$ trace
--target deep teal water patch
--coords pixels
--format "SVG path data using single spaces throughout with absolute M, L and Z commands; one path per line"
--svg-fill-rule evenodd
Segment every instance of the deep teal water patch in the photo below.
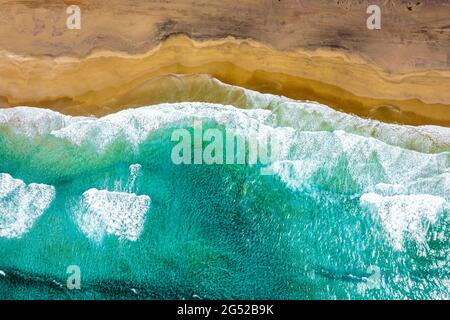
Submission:
M 295 187 L 289 186 L 281 175 L 261 175 L 261 165 L 176 165 L 171 162 L 171 152 L 175 144 L 170 138 L 174 128 L 189 127 L 178 123 L 152 133 L 134 149 L 126 139 L 117 139 L 100 154 L 96 149 L 95 140 L 78 146 L 66 140 L 47 135 L 30 139 L 10 132 L 0 131 L 0 170 L 27 183 L 42 183 L 55 187 L 56 197 L 28 231 L 18 238 L 0 238 L 0 268 L 5 275 L 0 275 L 0 298 L 15 299 L 337 299 L 446 298 L 449 294 L 450 221 L 447 211 L 441 212 L 435 222 L 427 225 L 423 245 L 405 233 L 402 251 L 394 247 L 378 216 L 360 203 L 360 196 L 364 191 L 353 175 L 352 162 L 342 154 L 331 169 L 324 167 L 299 180 Z M 144 228 L 135 242 L 108 233 L 99 241 L 92 241 L 80 228 L 76 215 L 83 193 L 91 188 L 149 196 L 152 204 L 146 213 Z M 384 181 L 386 173 L 381 170 L 380 155 L 374 152 L 367 158 L 368 174 L 376 180 Z M 76 264 L 81 270 L 81 290 L 68 290 L 66 268 Z M 207 126 L 225 131 L 224 126 L 212 121 Z M 139 163 L 139 171 L 134 176 L 129 167 Z

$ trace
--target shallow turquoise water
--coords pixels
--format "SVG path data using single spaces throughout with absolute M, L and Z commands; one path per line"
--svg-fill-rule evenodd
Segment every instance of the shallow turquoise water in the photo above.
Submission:
M 39 133 L 14 129 L 10 122 L 3 122 L 0 132 L 0 172 L 28 185 L 36 183 L 54 187 L 54 197 L 45 210 L 20 235 L 0 237 L 0 299 L 17 299 L 192 299 L 337 299 L 448 298 L 450 293 L 450 256 L 448 206 L 449 153 L 445 151 L 433 154 L 411 151 L 376 140 L 347 133 L 299 130 L 271 124 L 257 118 L 258 133 L 268 125 L 270 136 L 287 130 L 291 140 L 286 154 L 274 164 L 275 175 L 261 175 L 262 164 L 176 165 L 171 161 L 171 152 L 176 143 L 170 139 L 174 129 L 183 128 L 191 130 L 192 115 L 186 115 L 183 119 L 171 120 L 156 130 L 150 130 L 132 143 L 124 135 L 108 132 L 104 137 L 102 124 L 94 125 L 96 119 L 90 119 L 75 130 L 64 136 L 47 131 Z M 77 216 L 86 209 L 83 194 L 92 188 L 149 197 L 151 203 L 145 211 L 143 226 L 136 240 L 124 236 L 134 221 L 120 222 L 120 228 L 112 231 L 100 225 L 92 236 Z M 124 132 L 143 131 L 144 115 L 130 111 L 133 116 L 121 120 Z M 66 268 L 75 264 L 81 269 L 81 290 L 68 290 Z M 223 109 L 210 109 L 204 128 L 215 128 L 225 132 L 224 122 L 215 116 Z M 19 206 L 12 190 L 0 192 L 0 205 Z M 230 116 L 225 122 L 247 124 L 254 116 L 230 110 L 246 121 Z M 363 195 L 378 193 L 384 202 L 364 205 Z M 67 138 L 81 132 L 88 132 L 78 144 Z M 4 210 L 0 225 L 5 231 L 11 224 Z M 31 205 L 17 213 L 25 216 L 37 208 Z M 101 146 L 106 136 L 115 138 Z M 403 197 L 415 206 L 408 207 Z M 400 221 L 412 217 L 406 225 Z M 423 200 L 415 195 L 430 196 Z M 405 168 L 405 163 L 412 163 L 411 168 Z M 439 204 L 429 210 L 434 201 Z M 133 165 L 139 166 L 133 174 Z

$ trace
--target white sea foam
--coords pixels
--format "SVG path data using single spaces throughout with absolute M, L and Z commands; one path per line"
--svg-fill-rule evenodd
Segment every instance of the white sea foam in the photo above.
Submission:
M 438 216 L 447 206 L 445 198 L 423 194 L 409 195 L 384 196 L 374 193 L 366 193 L 361 196 L 360 201 L 361 205 L 366 207 L 373 211 L 379 219 L 382 227 L 387 233 L 390 241 L 395 249 L 399 250 L 403 250 L 403 243 L 405 234 L 421 245 L 426 244 L 426 235 L 430 224 L 434 224 L 437 220 Z
M 286 135 L 289 152 L 282 155 L 272 166 L 272 170 L 290 187 L 295 189 L 303 184 L 320 171 L 322 176 L 340 175 L 341 179 L 344 175 L 351 179 L 360 190 L 364 190 L 378 184 L 400 185 L 405 186 L 410 184 L 413 191 L 413 185 L 425 179 L 435 179 L 440 176 L 440 186 L 448 189 L 449 181 L 443 177 L 449 172 L 449 153 L 432 154 L 422 153 L 390 145 L 376 139 L 347 133 L 343 131 L 325 132 L 312 132 L 296 131 L 294 135 Z M 433 195 L 433 189 L 436 185 L 437 181 L 431 184 L 422 183 L 422 192 Z M 415 190 L 421 189 L 416 185 Z
M 350 133 L 367 137 L 372 137 L 391 145 L 427 153 L 434 153 L 446 151 L 450 151 L 450 128 L 434 126 L 415 126 L 391 124 L 385 123 L 375 120 L 362 118 L 334 110 L 327 106 L 313 102 L 302 102 L 291 100 L 284 98 L 279 98 L 278 103 L 273 103 L 270 107 L 277 116 L 277 126 L 287 126 L 304 131 L 328 131 L 341 130 Z
M 214 120 L 221 124 L 234 127 L 237 130 L 247 130 L 256 129 L 260 123 L 268 123 L 273 121 L 272 114 L 268 111 L 254 110 L 243 110 L 237 109 L 231 106 L 226 106 L 203 103 L 178 103 L 174 104 L 164 104 L 148 107 L 124 110 L 104 117 L 96 120 L 88 119 L 76 122 L 71 124 L 66 127 L 52 131 L 52 135 L 61 138 L 66 139 L 77 145 L 81 145 L 87 142 L 95 142 L 98 150 L 103 151 L 106 147 L 119 138 L 127 140 L 132 146 L 136 147 L 146 139 L 150 133 L 154 132 L 170 124 L 174 124 L 180 122 L 191 122 L 194 120 Z
M 13 130 L 13 132 L 27 136 L 32 138 L 38 135 L 42 135 L 47 134 L 54 130 L 59 130 L 73 123 L 84 120 L 89 119 L 85 117 L 73 117 L 61 114 L 50 110 L 30 107 L 14 107 L 16 108 L 0 109 L 0 130 L 6 127 Z
M 49 206 L 55 197 L 55 191 L 54 187 L 49 185 L 32 183 L 27 185 L 22 180 L 16 179 L 5 173 L 0 173 L 0 237 L 11 238 L 19 238 L 29 230 L 35 222 Z
M 376 193 L 385 196 L 389 196 L 405 194 L 428 194 L 441 197 L 446 199 L 446 201 L 450 201 L 450 171 L 446 169 L 446 172 L 439 174 L 429 176 L 421 177 L 410 182 L 402 184 L 398 184 L 380 183 L 372 186 L 368 186 L 364 192 L 367 193 Z
M 131 193 L 135 187 L 135 183 L 137 178 L 138 177 L 142 167 L 140 164 L 133 164 L 129 166 L 130 174 L 128 181 L 126 186 L 127 192 Z
M 79 206 L 76 207 L 75 213 L 75 217 L 81 231 L 94 241 L 100 242 L 105 235 L 112 235 L 122 239 L 136 241 L 139 237 L 143 229 L 146 215 L 146 213 L 150 207 L 151 199 L 146 195 L 137 195 L 132 193 L 118 192 L 113 192 L 105 190 L 90 189 L 83 193 Z
M 301 103 L 274 96 L 264 97 L 268 99 L 258 103 L 274 111 L 255 109 L 247 110 L 237 109 L 233 107 L 207 103 L 173 103 L 126 110 L 100 118 L 67 117 L 51 111 L 28 108 L 14 108 L 0 111 L 0 116 L 9 115 L 5 121 L 15 127 L 21 128 L 20 117 L 29 111 L 41 114 L 42 123 L 46 117 L 53 119 L 47 125 L 31 119 L 35 116 L 24 117 L 24 121 L 30 123 L 25 128 L 39 127 L 38 132 L 50 132 L 54 136 L 71 142 L 76 145 L 91 144 L 100 153 L 117 139 L 124 139 L 135 147 L 147 139 L 150 133 L 162 128 L 179 123 L 192 126 L 197 120 L 213 120 L 244 136 L 254 135 L 260 140 L 268 141 L 266 137 L 271 137 L 281 150 L 272 169 L 281 176 L 282 180 L 292 187 L 311 177 L 319 170 L 333 174 L 338 165 L 345 166 L 344 171 L 363 191 L 379 184 L 411 186 L 411 190 L 419 190 L 423 193 L 436 194 L 425 185 L 449 173 L 450 152 L 432 153 L 417 152 L 408 147 L 411 141 L 416 139 L 418 132 L 431 139 L 431 144 L 418 140 L 425 151 L 450 143 L 449 128 L 427 127 L 414 127 L 389 125 L 340 113 L 325 106 L 309 102 Z M 448 186 L 448 178 L 441 179 L 440 186 Z M 248 97 L 251 107 L 257 106 L 251 103 L 258 92 Z M 280 127 L 276 125 L 288 125 L 288 127 Z

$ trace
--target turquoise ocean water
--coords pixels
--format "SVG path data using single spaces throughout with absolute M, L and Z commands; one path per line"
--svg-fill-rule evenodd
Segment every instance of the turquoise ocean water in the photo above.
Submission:
M 435 127 L 413 127 L 384 124 L 343 114 L 318 104 L 295 101 L 248 91 L 248 110 L 218 104 L 198 103 L 173 103 L 126 110 L 102 118 L 70 117 L 47 110 L 31 108 L 0 109 L 0 299 L 359 299 L 450 298 L 450 220 L 448 216 L 450 195 L 450 129 Z M 174 164 L 170 156 L 177 142 L 170 138 L 174 130 L 183 128 L 191 132 L 199 120 L 205 129 L 231 130 L 241 137 L 275 138 L 281 151 L 269 163 L 221 164 Z M 81 290 L 68 290 L 67 285 L 67 266 L 78 266 L 81 273 Z M 271 174 L 262 174 L 261 168 L 268 168 Z

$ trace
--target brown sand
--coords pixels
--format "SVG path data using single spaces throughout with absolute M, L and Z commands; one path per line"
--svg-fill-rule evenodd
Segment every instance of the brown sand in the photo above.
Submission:
M 368 31 L 365 26 L 367 1 L 243 1 L 142 1 L 24 1 L 5 1 L 0 22 L 0 106 L 28 105 L 46 107 L 72 114 L 104 114 L 129 106 L 135 106 L 182 99 L 173 95 L 177 81 L 155 81 L 156 77 L 168 74 L 185 74 L 206 73 L 224 82 L 264 92 L 279 94 L 298 99 L 315 100 L 344 111 L 385 121 L 412 124 L 433 124 L 450 126 L 450 28 L 448 24 L 450 5 L 447 1 L 427 1 L 420 4 L 403 1 L 374 1 L 382 6 L 383 19 L 382 30 Z M 79 3 L 82 8 L 82 30 L 65 29 L 66 3 Z M 196 100 L 208 100 L 205 96 L 197 95 Z M 189 86 L 202 84 L 190 81 Z

